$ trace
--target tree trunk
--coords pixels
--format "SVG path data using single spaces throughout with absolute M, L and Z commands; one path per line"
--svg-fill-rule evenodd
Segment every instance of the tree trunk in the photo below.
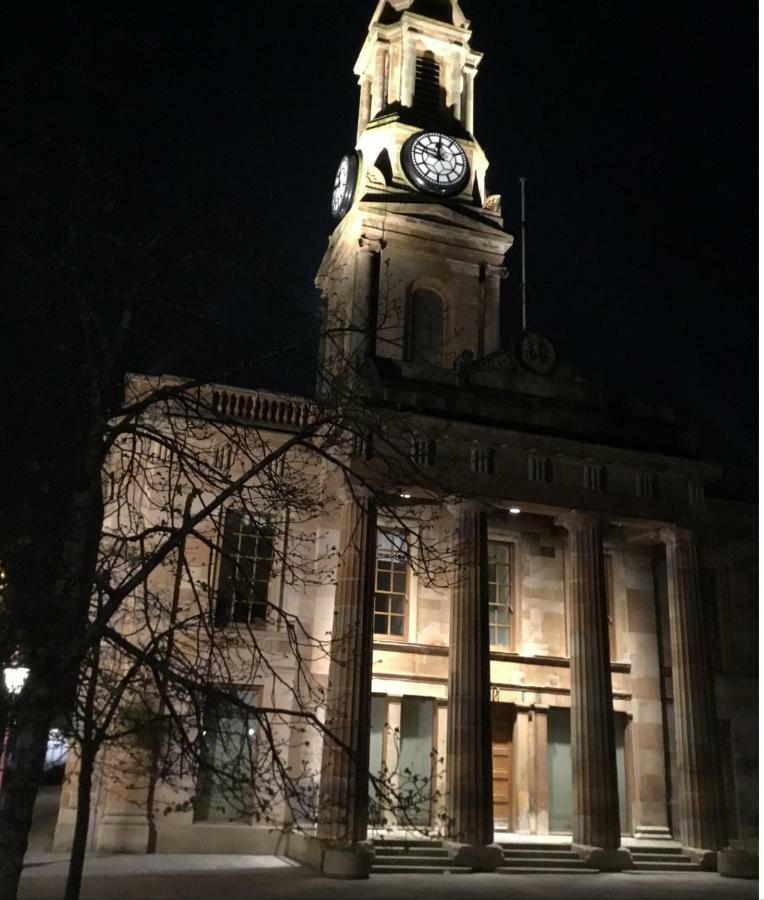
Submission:
M 15 764 L 12 778 L 6 782 L 0 795 L 0 900 L 16 900 L 37 794 L 43 771 L 51 717 L 38 714 L 20 722 L 14 730 L 13 741 Z
M 78 787 L 77 808 L 75 826 L 65 893 L 65 900 L 78 900 L 80 894 L 87 842 L 91 804 L 91 796 L 94 766 L 97 750 L 97 746 L 90 740 L 85 740 L 82 745 Z

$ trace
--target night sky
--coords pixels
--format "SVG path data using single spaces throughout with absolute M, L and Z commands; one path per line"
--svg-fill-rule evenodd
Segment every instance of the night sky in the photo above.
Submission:
M 464 0 L 462 7 L 473 23 L 473 46 L 486 54 L 476 85 L 476 134 L 490 158 L 488 192 L 503 194 L 507 229 L 519 237 L 519 175 L 529 177 L 529 320 L 578 371 L 614 394 L 670 403 L 700 418 L 706 456 L 749 463 L 754 457 L 756 340 L 756 16 L 753 2 L 591 0 L 581 3 L 552 0 Z M 374 0 L 193 3 L 80 5 L 55 17 L 20 11 L 2 39 L 7 65 L 40 68 L 40 80 L 24 84 L 33 114 L 36 99 L 63 107 L 72 127 L 108 148 L 130 175 L 134 199 L 170 218 L 191 208 L 225 210 L 250 234 L 250 258 L 209 299 L 205 310 L 233 345 L 266 350 L 312 332 L 318 300 L 312 281 L 334 224 L 329 213 L 330 192 L 338 159 L 354 145 L 359 90 L 352 69 L 375 5 Z M 184 374 L 209 347 L 209 328 L 190 326 L 162 339 L 147 367 Z M 511 277 L 504 285 L 504 342 L 511 344 L 519 324 L 519 241 L 508 259 Z M 310 367 L 305 353 L 290 372 L 258 377 L 295 389 Z

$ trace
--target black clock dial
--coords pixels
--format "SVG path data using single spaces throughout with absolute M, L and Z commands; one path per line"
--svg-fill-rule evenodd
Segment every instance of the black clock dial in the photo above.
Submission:
M 356 153 L 344 156 L 337 171 L 332 196 L 331 208 L 333 216 L 338 219 L 342 219 L 351 208 L 355 193 L 358 174 L 358 158 Z
M 404 169 L 411 182 L 422 191 L 442 196 L 455 196 L 463 191 L 470 179 L 470 167 L 465 153 L 458 141 L 451 137 L 437 132 L 422 132 L 411 137 L 403 147 L 402 158 Z

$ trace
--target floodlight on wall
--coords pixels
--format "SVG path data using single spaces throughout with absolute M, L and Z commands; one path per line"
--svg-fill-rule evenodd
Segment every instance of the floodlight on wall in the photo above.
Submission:
M 4 669 L 4 680 L 6 689 L 10 694 L 15 695 L 20 694 L 23 688 L 29 674 L 29 669 L 22 667 L 13 667 Z
M 512 515 L 520 515 L 521 513 L 521 509 L 514 507 L 509 509 L 509 513 Z

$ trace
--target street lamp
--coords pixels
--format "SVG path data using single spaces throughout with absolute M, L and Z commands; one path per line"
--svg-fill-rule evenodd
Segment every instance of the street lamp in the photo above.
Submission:
M 12 695 L 16 695 L 20 694 L 23 688 L 29 674 L 29 669 L 24 667 L 10 667 L 4 669 L 4 679 L 6 690 Z
M 7 692 L 12 696 L 18 696 L 22 691 L 25 683 L 29 674 L 29 669 L 24 667 L 15 666 L 6 668 L 3 672 L 5 687 Z M 0 791 L 2 788 L 6 767 L 6 761 L 10 738 L 10 722 L 6 727 L 0 748 Z

